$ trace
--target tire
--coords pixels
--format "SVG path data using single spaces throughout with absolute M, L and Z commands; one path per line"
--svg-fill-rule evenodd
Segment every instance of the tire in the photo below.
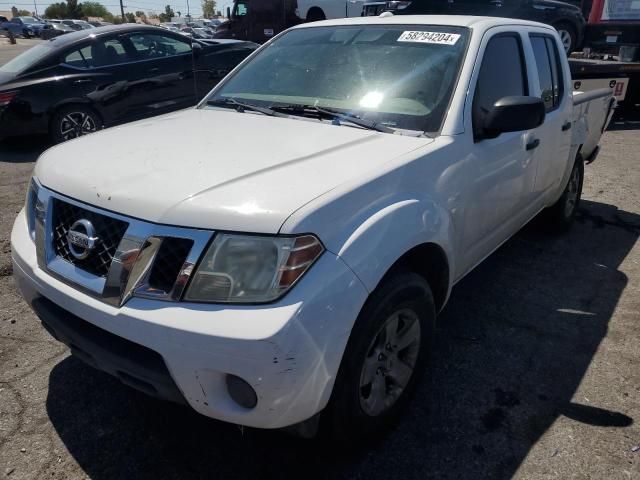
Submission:
M 559 34 L 565 49 L 567 56 L 576 49 L 577 45 L 577 32 L 575 27 L 568 22 L 562 21 L 552 25 L 557 30 Z
M 573 167 L 566 186 L 561 197 L 553 205 L 549 207 L 543 212 L 545 225 L 551 230 L 558 231 L 565 231 L 569 229 L 574 222 L 576 213 L 578 209 L 581 196 L 584 177 L 584 163 L 582 157 L 578 156 Z
M 313 8 L 308 12 L 306 20 L 308 22 L 312 22 L 326 20 L 326 16 L 322 10 L 316 7 L 317 8 Z
M 92 109 L 83 105 L 72 105 L 61 108 L 54 115 L 50 124 L 50 135 L 55 143 L 61 143 L 103 129 L 103 122 L 99 115 Z
M 332 443 L 347 447 L 359 444 L 359 440 L 368 440 L 387 430 L 406 406 L 425 370 L 435 328 L 435 307 L 431 289 L 423 276 L 410 272 L 398 272 L 388 277 L 370 296 L 358 317 L 350 336 L 335 383 L 333 393 L 321 424 L 321 434 Z M 389 332 L 394 332 L 389 340 Z

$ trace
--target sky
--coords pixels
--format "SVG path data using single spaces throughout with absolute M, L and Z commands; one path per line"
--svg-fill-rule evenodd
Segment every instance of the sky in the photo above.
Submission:
M 125 12 L 133 12 L 141 10 L 147 13 L 159 13 L 164 11 L 165 5 L 169 4 L 175 12 L 180 11 L 184 16 L 187 12 L 187 1 L 189 2 L 189 10 L 192 16 L 198 16 L 202 14 L 201 2 L 198 0 L 122 0 L 125 7 Z M 34 11 L 34 1 L 26 0 L 16 0 L 12 2 L 8 0 L 0 0 L 0 11 L 10 11 L 12 6 L 22 10 Z M 120 7 L 119 0 L 96 0 L 104 5 L 112 14 L 120 14 Z M 42 14 L 48 5 L 65 0 L 35 0 L 38 13 Z M 217 0 L 215 9 L 225 12 L 227 7 L 232 5 L 232 0 Z M 80 4 L 83 0 L 78 0 Z

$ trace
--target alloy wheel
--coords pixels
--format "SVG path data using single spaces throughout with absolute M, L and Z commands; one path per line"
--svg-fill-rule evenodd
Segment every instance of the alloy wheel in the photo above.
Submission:
M 571 47 L 572 40 L 571 33 L 568 31 L 563 29 L 559 29 L 558 32 L 560 36 L 561 41 L 564 47 L 566 53 L 568 54 Z
M 61 136 L 65 141 L 79 137 L 97 131 L 97 126 L 95 120 L 91 115 L 85 112 L 71 112 L 63 116 L 60 122 L 60 132 Z
M 389 316 L 373 340 L 367 351 L 360 377 L 360 404 L 363 412 L 370 416 L 378 416 L 393 406 L 405 389 L 413 374 L 419 352 L 421 340 L 420 322 L 416 313 L 409 309 L 402 309 Z

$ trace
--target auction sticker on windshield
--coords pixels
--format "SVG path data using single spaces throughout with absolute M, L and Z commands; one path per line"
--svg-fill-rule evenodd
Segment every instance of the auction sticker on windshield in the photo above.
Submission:
M 454 45 L 460 37 L 460 34 L 441 32 L 413 31 L 404 31 L 397 40 L 400 42 L 412 42 L 447 45 Z

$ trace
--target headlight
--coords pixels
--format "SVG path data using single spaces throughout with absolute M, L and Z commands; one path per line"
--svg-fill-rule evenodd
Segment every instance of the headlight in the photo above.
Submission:
M 213 242 L 203 257 L 192 280 L 185 296 L 186 301 L 229 303 L 261 303 L 273 301 L 286 293 L 317 259 L 325 249 L 317 238 L 311 235 L 306 235 L 295 237 L 283 237 L 228 234 L 217 234 Z
M 36 180 L 32 177 L 29 183 L 25 203 L 25 209 L 27 222 L 30 235 L 33 240 L 35 240 L 35 225 L 36 215 L 37 201 L 40 187 Z

